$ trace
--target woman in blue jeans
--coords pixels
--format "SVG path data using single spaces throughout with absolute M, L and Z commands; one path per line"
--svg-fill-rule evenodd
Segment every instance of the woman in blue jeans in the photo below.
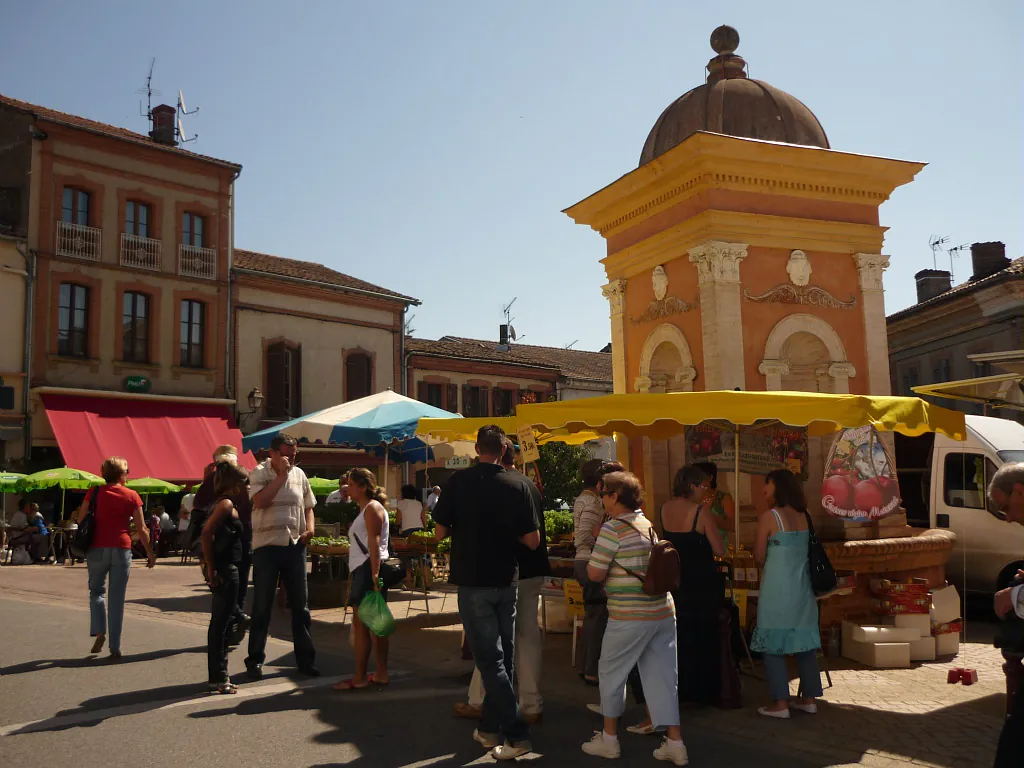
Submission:
M 805 498 L 799 479 L 789 470 L 775 470 L 765 478 L 764 495 L 772 509 L 760 519 L 754 547 L 755 559 L 765 567 L 758 598 L 757 624 L 750 647 L 762 654 L 773 704 L 759 708 L 758 713 L 769 717 L 789 720 L 792 709 L 809 714 L 817 713 L 816 698 L 823 695 L 816 655 L 821 646 L 817 607 L 811 583 L 808 556 L 809 532 Z M 795 656 L 804 698 L 790 698 L 786 656 Z
M 90 635 L 95 638 L 91 653 L 98 654 L 106 641 L 109 621 L 110 656 L 114 659 L 121 659 L 121 637 L 126 589 L 131 567 L 132 555 L 131 523 L 134 518 L 135 528 L 147 554 L 147 567 L 152 568 L 155 564 L 155 557 L 150 540 L 149 531 L 143 516 L 141 498 L 136 492 L 125 487 L 129 470 L 127 462 L 123 457 L 112 457 L 103 462 L 101 474 L 107 485 L 90 490 L 74 516 L 74 522 L 80 522 L 88 513 L 94 516 L 94 535 L 87 555 L 88 581 L 90 596 Z M 109 578 L 109 601 L 105 598 Z

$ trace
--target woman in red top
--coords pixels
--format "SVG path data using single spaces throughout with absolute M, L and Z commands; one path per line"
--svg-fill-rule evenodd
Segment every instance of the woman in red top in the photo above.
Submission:
M 147 567 L 152 568 L 155 564 L 155 557 L 150 541 L 149 530 L 143 517 L 141 497 L 124 485 L 128 475 L 128 463 L 123 457 L 111 457 L 103 463 L 101 473 L 107 485 L 89 491 L 75 516 L 76 523 L 92 509 L 95 516 L 95 531 L 87 558 L 91 621 L 90 635 L 96 638 L 91 653 L 100 653 L 106 639 L 108 618 L 109 622 L 111 658 L 121 658 L 121 637 L 126 589 L 131 567 L 132 555 L 131 523 L 133 519 L 140 539 L 145 548 L 148 560 Z M 109 604 L 104 600 L 109 576 Z

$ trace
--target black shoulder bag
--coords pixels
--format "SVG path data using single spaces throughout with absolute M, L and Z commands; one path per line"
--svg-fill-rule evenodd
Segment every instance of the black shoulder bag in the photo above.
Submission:
M 812 589 L 816 596 L 824 595 L 834 590 L 838 583 L 835 571 L 823 546 L 816 536 L 812 520 L 808 512 L 803 511 L 807 518 L 809 538 L 808 551 L 809 566 Z
M 94 488 L 87 512 L 83 518 L 79 521 L 77 530 L 69 545 L 71 555 L 75 558 L 84 560 L 87 556 L 88 550 L 91 548 L 95 533 L 95 515 L 99 492 L 99 488 Z
M 405 569 L 400 559 L 394 558 L 382 559 L 380 565 L 379 576 L 382 580 L 385 588 L 391 588 L 404 581 L 406 574 Z M 368 550 L 357 535 L 353 535 L 354 539 L 365 556 L 369 557 Z

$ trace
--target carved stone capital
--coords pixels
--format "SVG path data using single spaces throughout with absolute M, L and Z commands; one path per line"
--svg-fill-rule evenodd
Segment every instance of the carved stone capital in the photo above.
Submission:
M 856 376 L 856 371 L 855 367 L 852 363 L 845 361 L 834 363 L 827 368 L 827 375 L 835 379 L 841 377 L 852 378 Z
M 602 294 L 609 301 L 611 316 L 620 316 L 624 313 L 627 279 L 618 279 L 610 282 L 602 287 Z
M 638 376 L 634 382 L 634 388 L 636 392 L 643 393 L 648 393 L 650 390 L 653 383 L 652 378 L 645 376 Z
M 682 366 L 675 372 L 675 382 L 682 384 L 691 384 L 697 378 L 697 370 L 691 366 Z
M 765 359 L 759 365 L 758 370 L 760 374 L 765 375 L 783 376 L 790 374 L 790 367 L 788 362 L 783 360 L 769 359 Z
M 889 256 L 881 254 L 855 253 L 853 257 L 858 270 L 860 286 L 863 291 L 868 291 L 872 290 L 879 291 L 883 290 L 883 274 L 889 265 Z
M 733 243 L 718 241 L 710 241 L 689 250 L 689 260 L 697 266 L 699 285 L 703 286 L 712 283 L 736 283 L 740 281 L 739 271 L 740 263 L 747 255 L 747 244 Z

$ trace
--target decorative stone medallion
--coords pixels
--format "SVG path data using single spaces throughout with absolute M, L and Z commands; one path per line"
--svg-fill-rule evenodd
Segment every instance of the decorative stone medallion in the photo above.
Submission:
M 631 316 L 630 320 L 633 325 L 637 325 L 663 319 L 673 315 L 688 312 L 696 305 L 690 304 L 678 297 L 668 295 L 668 275 L 660 264 L 652 272 L 652 282 L 655 299 L 648 306 L 638 317 Z
M 806 254 L 801 250 L 793 250 L 786 267 L 791 283 L 777 286 L 760 295 L 752 295 L 744 289 L 744 296 L 747 300 L 757 303 L 783 304 L 811 306 L 840 309 L 850 309 L 856 307 L 856 298 L 852 293 L 848 301 L 843 301 L 831 295 L 826 289 L 809 285 L 812 269 Z

